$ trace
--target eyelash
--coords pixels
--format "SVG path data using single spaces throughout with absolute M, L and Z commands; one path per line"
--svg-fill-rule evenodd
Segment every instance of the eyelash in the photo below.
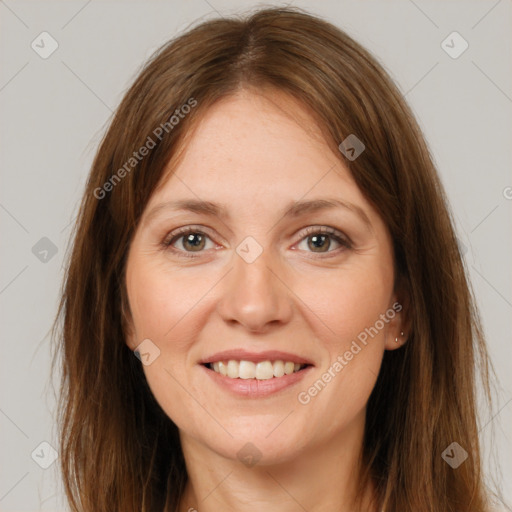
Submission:
M 181 228 L 171 233 L 165 238 L 161 244 L 164 250 L 170 250 L 180 257 L 191 258 L 196 258 L 200 256 L 203 251 L 199 251 L 196 253 L 182 250 L 172 247 L 173 243 L 186 235 L 193 233 L 209 237 L 208 234 L 200 229 L 190 225 L 189 227 Z M 339 243 L 342 247 L 324 254 L 320 253 L 312 253 L 319 255 L 314 257 L 323 258 L 332 257 L 332 253 L 338 254 L 341 251 L 352 248 L 352 243 L 339 231 L 327 226 L 318 228 L 313 226 L 307 228 L 299 243 L 310 236 L 314 234 L 330 235 L 335 241 Z

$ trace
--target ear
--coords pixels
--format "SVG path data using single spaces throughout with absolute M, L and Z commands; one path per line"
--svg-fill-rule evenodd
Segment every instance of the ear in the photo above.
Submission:
M 134 334 L 132 317 L 127 298 L 126 290 L 123 286 L 121 293 L 120 305 L 121 323 L 125 342 L 129 349 L 133 352 L 137 346 L 135 342 L 135 338 Z
M 385 345 L 385 350 L 394 350 L 403 346 L 407 341 L 410 336 L 411 330 L 411 322 L 410 297 L 405 283 L 403 279 L 399 279 L 396 284 L 394 293 L 390 302 L 387 315 L 390 319 L 387 327 Z

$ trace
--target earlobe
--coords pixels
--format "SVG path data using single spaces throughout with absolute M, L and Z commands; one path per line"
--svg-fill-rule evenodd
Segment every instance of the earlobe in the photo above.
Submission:
M 408 318 L 409 310 L 407 302 L 405 303 L 396 301 L 395 304 L 399 304 L 400 308 L 396 310 L 397 312 L 396 316 L 391 320 L 386 334 L 385 347 L 386 350 L 394 350 L 402 347 L 407 342 L 409 335 L 409 325 Z
M 133 352 L 135 349 L 136 348 L 130 336 L 126 337 L 125 338 L 125 343 L 129 349 Z
M 135 342 L 136 338 L 134 335 L 130 325 L 126 325 L 123 329 L 124 333 L 124 342 L 129 349 L 133 352 L 136 348 L 137 347 L 137 343 Z
M 133 341 L 134 337 L 133 332 L 133 321 L 130 308 L 127 307 L 127 303 L 126 292 L 124 288 L 121 295 L 120 307 L 121 319 L 121 325 L 124 336 L 124 340 L 126 345 L 134 352 L 136 345 Z
M 386 343 L 386 349 L 389 350 L 393 350 L 402 347 L 407 341 L 407 337 L 404 331 L 400 331 L 400 333 L 392 339 L 392 341 Z
M 408 284 L 404 277 L 400 275 L 395 284 L 395 292 L 393 296 L 394 301 L 393 308 L 396 312 L 396 316 L 393 318 L 388 326 L 388 332 L 386 333 L 385 350 L 394 350 L 402 347 L 408 340 L 410 333 L 410 318 L 411 313 L 410 306 L 410 302 L 408 290 Z
M 122 328 L 124 336 L 124 342 L 127 346 L 132 352 L 136 349 L 137 345 L 135 342 L 135 338 L 133 334 L 132 326 L 131 322 L 125 319 L 123 319 L 123 328 Z

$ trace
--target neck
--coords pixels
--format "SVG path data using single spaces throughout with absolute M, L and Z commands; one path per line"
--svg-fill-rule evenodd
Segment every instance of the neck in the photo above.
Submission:
M 187 467 L 188 481 L 180 503 L 179 512 L 215 512 L 219 510 L 245 512 L 258 512 L 262 510 L 270 512 L 295 512 L 300 509 L 315 512 L 333 510 L 344 512 L 354 512 L 357 480 L 363 439 L 364 415 L 351 425 L 320 445 L 307 447 L 285 462 L 247 467 L 237 460 L 225 458 L 198 441 L 180 433 L 181 441 Z M 363 495 L 360 510 L 367 512 L 376 512 L 374 488 L 371 482 Z

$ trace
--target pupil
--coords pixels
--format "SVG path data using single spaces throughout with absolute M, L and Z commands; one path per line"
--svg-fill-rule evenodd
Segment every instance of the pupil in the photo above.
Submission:
M 194 233 L 190 233 L 186 238 L 186 243 L 191 244 L 191 246 L 197 248 L 201 248 L 201 245 L 204 240 L 202 240 L 202 236 L 200 234 Z M 196 241 L 194 243 L 194 239 L 195 237 Z
M 311 237 L 312 240 L 314 245 L 313 246 L 315 249 L 322 248 L 322 244 L 317 245 L 317 243 L 321 237 L 323 243 L 327 237 L 326 235 L 315 235 Z
M 204 245 L 204 241 L 201 234 L 195 233 L 190 233 L 186 238 L 184 243 L 188 244 L 195 249 L 200 248 Z M 322 234 L 323 235 L 314 235 L 309 238 L 313 242 L 309 246 L 315 250 L 318 249 L 322 249 L 325 245 L 326 240 L 328 237 Z

